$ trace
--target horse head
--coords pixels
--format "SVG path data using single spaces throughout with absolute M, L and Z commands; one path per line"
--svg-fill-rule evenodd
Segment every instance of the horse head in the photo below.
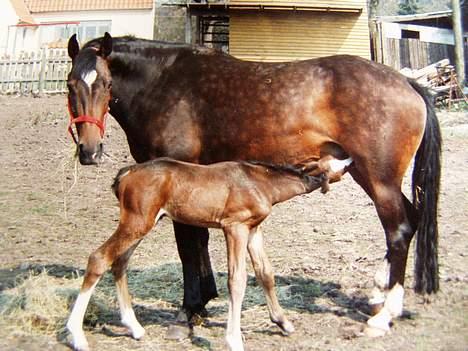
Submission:
M 105 127 L 105 121 L 111 96 L 112 77 L 106 60 L 112 51 L 112 37 L 106 32 L 103 38 L 89 43 L 80 49 L 75 33 L 68 42 L 68 53 L 72 61 L 72 67 L 67 79 L 68 93 L 68 102 L 70 117 L 69 131 L 77 146 L 80 163 L 84 165 L 99 164 L 103 151 L 103 139 Z M 73 132 L 73 124 L 76 128 L 77 136 Z

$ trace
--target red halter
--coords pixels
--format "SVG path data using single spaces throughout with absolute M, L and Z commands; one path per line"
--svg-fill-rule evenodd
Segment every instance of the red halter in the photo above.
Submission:
M 72 126 L 73 124 L 84 123 L 86 122 L 95 124 L 100 130 L 101 138 L 104 136 L 105 130 L 105 125 L 107 114 L 107 112 L 104 116 L 104 118 L 102 122 L 94 117 L 86 115 L 82 115 L 75 118 L 74 119 L 73 114 L 71 108 L 70 101 L 68 101 L 68 108 L 70 117 L 70 121 L 68 125 L 68 131 L 72 137 L 75 144 L 78 144 L 78 141 L 73 131 Z

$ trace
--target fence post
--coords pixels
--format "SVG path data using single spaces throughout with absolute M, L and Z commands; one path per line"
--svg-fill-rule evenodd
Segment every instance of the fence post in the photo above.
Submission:
M 455 62 L 457 77 L 462 89 L 464 88 L 465 84 L 465 70 L 464 51 L 463 28 L 461 5 L 459 0 L 452 0 L 452 11 L 453 9 L 452 17 L 453 29 L 454 33 L 455 45 Z
M 44 46 L 41 50 L 41 62 L 39 78 L 39 94 L 42 95 L 44 91 L 45 83 L 45 76 L 47 60 L 46 55 L 46 49 Z

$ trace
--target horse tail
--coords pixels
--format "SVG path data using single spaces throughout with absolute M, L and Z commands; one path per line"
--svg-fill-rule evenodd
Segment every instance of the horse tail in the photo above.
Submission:
M 439 288 L 438 255 L 438 224 L 437 220 L 441 167 L 441 135 L 439 123 L 435 111 L 433 101 L 428 92 L 414 81 L 409 80 L 410 85 L 421 95 L 425 102 L 427 113 L 427 117 L 425 129 L 422 141 L 417 151 L 415 158 L 412 176 L 412 186 L 413 204 L 417 211 L 418 217 L 416 244 L 415 271 L 415 291 L 419 293 L 433 293 L 437 292 Z
M 128 166 L 120 169 L 114 179 L 113 183 L 111 187 L 114 194 L 117 198 L 117 199 L 121 199 L 119 197 L 119 188 L 121 180 L 124 176 L 128 174 L 133 166 Z

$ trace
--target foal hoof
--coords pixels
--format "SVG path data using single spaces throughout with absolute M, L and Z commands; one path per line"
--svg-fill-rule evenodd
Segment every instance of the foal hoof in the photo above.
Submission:
M 283 335 L 288 336 L 295 332 L 295 329 L 293 325 L 290 321 L 287 320 L 281 324 L 279 324 L 280 329 L 281 328 Z
M 134 328 L 130 330 L 131 336 L 132 334 L 132 338 L 136 340 L 140 340 L 144 337 L 145 333 L 145 329 L 144 328 L 140 326 L 141 327 Z
M 82 340 L 78 341 L 77 340 L 73 340 L 69 345 L 75 351 L 90 351 L 90 348 L 87 341 L 86 340 Z
M 192 335 L 192 328 L 187 324 L 173 324 L 175 325 L 170 325 L 166 333 L 165 338 L 165 339 L 172 340 L 182 340 L 188 338 Z
M 381 337 L 385 336 L 388 332 L 388 330 L 386 330 L 379 328 L 370 326 L 366 326 L 363 333 L 364 335 L 365 336 L 373 338 Z

